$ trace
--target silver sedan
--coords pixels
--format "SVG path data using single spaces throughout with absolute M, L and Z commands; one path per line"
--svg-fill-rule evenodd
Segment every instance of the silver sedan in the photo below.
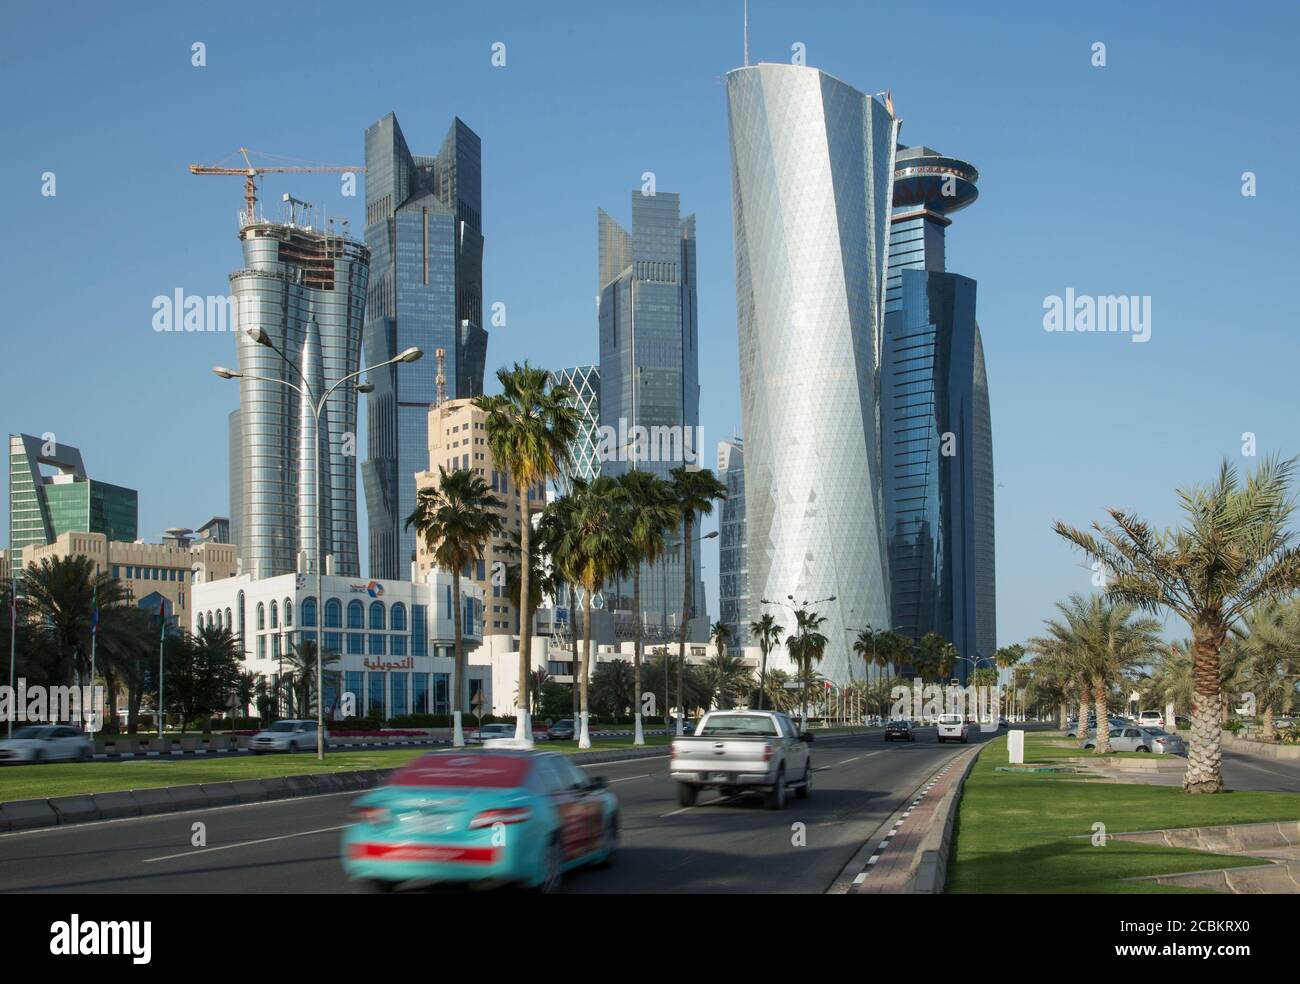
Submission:
M 1109 733 L 1110 750 L 1118 752 L 1132 752 L 1186 755 L 1186 746 L 1181 737 L 1167 732 L 1160 728 L 1131 725 L 1112 729 Z M 1095 749 L 1096 741 L 1090 738 L 1083 744 L 1085 749 Z

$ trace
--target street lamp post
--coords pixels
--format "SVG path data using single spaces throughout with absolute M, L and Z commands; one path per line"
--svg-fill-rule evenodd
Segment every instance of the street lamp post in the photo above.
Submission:
M 213 368 L 214 373 L 224 379 L 248 379 L 285 385 L 305 398 L 314 417 L 314 494 L 313 501 L 316 548 L 316 590 L 317 750 L 318 761 L 324 758 L 323 682 L 324 603 L 323 594 L 323 570 L 324 554 L 322 513 L 320 496 L 322 459 L 321 451 L 320 416 L 330 396 L 341 385 L 372 371 L 391 365 L 417 361 L 423 354 L 419 347 L 410 347 L 392 358 L 341 377 L 317 399 L 301 367 L 292 362 L 275 345 L 263 328 L 247 328 L 247 335 L 258 344 L 272 349 L 283 361 L 297 372 L 302 382 L 301 387 L 284 379 L 234 371 L 220 366 Z M 374 388 L 369 383 L 358 387 L 358 392 L 369 392 Z

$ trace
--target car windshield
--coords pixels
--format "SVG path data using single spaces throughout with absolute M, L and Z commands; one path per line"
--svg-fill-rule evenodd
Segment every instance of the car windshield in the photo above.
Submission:
M 773 737 L 779 735 L 775 720 L 765 715 L 754 715 L 738 714 L 722 716 L 709 716 L 698 735 L 702 737 L 751 736 L 758 737 Z
M 939 723 L 944 724 L 956 724 L 963 723 L 963 719 L 960 715 L 950 714 L 940 715 Z
M 296 731 L 297 723 L 290 721 L 280 721 L 272 725 L 268 730 L 272 732 L 291 732 Z
M 24 727 L 14 732 L 13 738 L 18 739 L 36 739 L 41 737 L 45 729 L 38 727 Z

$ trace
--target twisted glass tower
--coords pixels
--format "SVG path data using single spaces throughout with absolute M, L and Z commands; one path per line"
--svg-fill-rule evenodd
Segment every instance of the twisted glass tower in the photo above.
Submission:
M 883 527 L 878 389 L 896 122 L 887 105 L 816 69 L 796 65 L 764 64 L 732 70 L 727 77 L 732 178 L 751 618 L 764 611 L 763 599 L 797 603 L 835 597 L 814 608 L 827 619 L 820 630 L 829 640 L 819 672 L 838 683 L 850 679 L 852 629 L 889 626 L 889 579 Z
M 415 363 L 398 363 L 370 375 L 375 390 L 368 396 L 368 457 L 362 466 L 369 527 L 369 575 L 380 579 L 406 578 L 416 551 L 416 533 L 403 525 L 416 506 L 415 474 L 428 468 L 428 411 L 437 398 L 435 350 L 447 352 L 447 399 L 459 399 L 482 395 L 487 342 L 482 313 L 481 145 L 479 137 L 463 122 L 455 118 L 437 156 L 412 155 L 395 117 L 391 112 L 365 130 L 366 241 L 371 250 L 373 274 L 365 308 L 365 357 L 370 366 L 388 360 L 412 345 L 423 349 L 426 357 Z

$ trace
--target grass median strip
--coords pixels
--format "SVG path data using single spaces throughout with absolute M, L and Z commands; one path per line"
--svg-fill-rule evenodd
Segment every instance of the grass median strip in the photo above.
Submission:
M 283 754 L 259 756 L 212 756 L 142 759 L 113 762 L 78 762 L 0 767 L 0 802 L 195 784 L 398 767 L 435 749 L 406 747 L 365 751 L 330 751 L 323 762 L 308 754 Z M 635 748 L 631 737 L 593 741 L 591 751 L 609 751 Z M 541 742 L 535 747 L 571 755 L 579 751 L 576 742 Z M 666 736 L 646 736 L 646 746 L 666 745 L 670 739 Z
M 1093 847 L 1098 822 L 1111 834 L 1181 827 L 1293 820 L 1300 814 L 1300 793 L 1242 791 L 1192 796 L 1175 787 L 1120 783 L 1087 782 L 1069 773 L 1011 773 L 994 771 L 1008 760 L 1005 736 L 990 742 L 981 752 L 963 788 L 946 888 L 951 893 L 1047 892 L 1052 893 L 1131 893 L 1180 892 L 1184 889 L 1124 880 L 1144 876 L 1266 863 L 1256 859 L 1114 841 Z M 1025 763 L 1053 763 L 1085 753 L 1052 745 L 1052 736 L 1026 735 Z

